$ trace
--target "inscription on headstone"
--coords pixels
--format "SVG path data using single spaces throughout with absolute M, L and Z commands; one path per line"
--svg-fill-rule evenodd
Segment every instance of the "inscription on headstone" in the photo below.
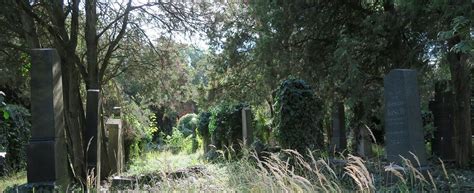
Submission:
M 422 124 L 420 105 L 420 100 L 417 81 L 417 73 L 415 70 L 401 69 L 396 69 L 391 71 L 384 79 L 385 117 L 385 121 L 386 155 L 388 160 L 400 164 L 404 164 L 401 156 L 411 161 L 413 165 L 418 166 L 417 162 L 410 153 L 410 152 L 416 155 L 422 166 L 426 165 L 426 154 Z
M 336 103 L 332 114 L 332 131 L 331 142 L 330 151 L 333 152 L 342 152 L 346 149 L 347 141 L 345 127 L 345 121 L 344 104 L 339 102 L 340 103 Z
M 31 56 L 32 62 L 31 71 L 31 110 L 32 120 L 31 137 L 27 149 L 27 179 L 28 183 L 39 183 L 65 185 L 68 183 L 67 157 L 65 141 L 65 127 L 63 109 L 63 97 L 61 71 L 60 59 L 55 49 L 35 49 L 31 50 Z

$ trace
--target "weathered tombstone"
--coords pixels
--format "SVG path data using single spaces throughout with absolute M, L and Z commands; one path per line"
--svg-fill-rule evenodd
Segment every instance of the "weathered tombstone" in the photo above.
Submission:
M 108 119 L 106 122 L 106 130 L 107 128 L 109 134 L 108 141 L 109 141 L 108 146 L 109 159 L 112 171 L 110 172 L 119 174 L 122 172 L 123 168 L 124 157 L 123 154 L 124 154 L 123 149 L 123 138 L 122 123 L 121 119 Z
M 69 180 L 69 176 L 67 166 L 67 156 L 65 140 L 65 126 L 63 110 L 63 97 L 61 71 L 60 59 L 55 49 L 35 49 L 31 50 L 31 58 L 32 62 L 31 71 L 31 110 L 32 120 L 31 137 L 27 149 L 27 180 L 29 184 L 58 185 L 65 189 Z
M 370 134 L 368 128 L 360 128 L 359 134 L 358 138 L 359 138 L 357 146 L 357 154 L 362 157 L 364 158 L 368 158 L 372 157 L 372 143 L 370 139 Z
M 430 101 L 430 110 L 432 111 L 434 119 L 434 127 L 435 127 L 433 144 L 432 149 L 434 154 L 438 155 L 441 159 L 449 161 L 455 159 L 453 138 L 454 134 L 453 125 L 454 122 L 453 117 L 453 106 L 452 101 L 453 97 L 453 93 L 447 90 L 447 82 L 438 82 L 435 86 L 435 101 Z
M 342 152 L 346 149 L 347 143 L 346 133 L 345 128 L 345 119 L 344 104 L 339 102 L 337 104 L 336 102 L 334 109 L 332 113 L 332 132 L 330 150 L 332 152 Z
M 384 77 L 385 121 L 386 155 L 388 160 L 397 164 L 404 164 L 403 160 L 401 156 L 411 161 L 414 166 L 418 166 L 418 164 L 412 153 L 416 156 L 422 166 L 426 165 L 427 161 L 422 124 L 420 105 L 420 99 L 417 81 L 417 73 L 415 70 L 403 69 L 397 69 L 390 71 L 390 73 Z
M 253 130 L 251 125 L 252 121 L 251 116 L 251 109 L 246 107 L 245 107 L 241 109 L 242 117 L 242 131 L 243 143 L 246 147 L 250 147 L 250 146 L 253 142 Z

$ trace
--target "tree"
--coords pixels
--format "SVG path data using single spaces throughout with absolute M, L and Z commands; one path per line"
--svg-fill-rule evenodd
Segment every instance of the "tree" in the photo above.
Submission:
M 62 1 L 46 1 L 8 0 L 2 2 L 0 21 L 5 30 L 17 38 L 2 42 L 3 46 L 15 48 L 20 51 L 26 51 L 30 48 L 53 47 L 57 48 L 62 61 L 63 85 L 65 108 L 67 142 L 75 177 L 80 182 L 85 184 L 86 174 L 85 162 L 86 148 L 89 140 L 96 137 L 95 129 L 99 122 L 97 116 L 100 105 L 99 95 L 93 91 L 100 89 L 116 73 L 127 67 L 123 54 L 128 52 L 131 45 L 144 42 L 153 45 L 150 39 L 142 28 L 142 24 L 150 23 L 158 27 L 165 32 L 192 30 L 193 26 L 199 24 L 199 19 L 190 22 L 189 18 L 197 18 L 202 15 L 200 11 L 203 7 L 185 3 L 156 2 L 152 3 L 136 4 L 130 0 L 109 3 L 93 0 L 85 0 L 83 3 L 86 8 L 82 9 L 80 0 Z M 82 80 L 88 90 L 86 103 L 87 113 L 84 113 L 83 102 L 80 92 Z M 89 155 L 93 155 L 92 150 Z

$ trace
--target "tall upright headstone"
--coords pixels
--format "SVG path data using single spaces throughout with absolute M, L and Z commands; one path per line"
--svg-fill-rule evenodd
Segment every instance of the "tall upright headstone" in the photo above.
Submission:
M 332 113 L 332 131 L 331 140 L 330 151 L 333 152 L 342 152 L 346 149 L 347 143 L 346 133 L 345 128 L 345 119 L 344 104 L 340 102 L 339 102 L 335 104 L 334 109 Z
M 426 165 L 427 157 L 425 148 L 420 105 L 420 99 L 417 81 L 417 73 L 415 70 L 403 69 L 393 69 L 384 79 L 384 88 L 385 110 L 384 114 L 385 118 L 386 154 L 388 161 L 400 164 L 404 163 L 401 156 L 411 161 L 414 166 L 418 166 L 417 162 L 410 152 L 416 155 L 419 161 L 421 166 Z
M 250 146 L 253 142 L 254 137 L 253 134 L 253 129 L 251 125 L 252 121 L 251 116 L 251 109 L 246 107 L 245 107 L 241 109 L 242 117 L 242 130 L 243 142 L 245 146 L 250 147 Z
M 120 174 L 121 173 L 123 169 L 124 159 L 123 140 L 122 121 L 121 119 L 108 119 L 106 122 L 106 130 L 107 128 L 109 134 L 108 139 L 108 149 L 110 165 L 112 170 L 111 172 Z
M 434 119 L 434 125 L 435 129 L 432 149 L 433 153 L 437 155 L 444 160 L 455 160 L 454 147 L 454 143 L 453 139 L 454 135 L 454 126 L 453 128 L 454 120 L 453 114 L 454 112 L 452 100 L 453 101 L 454 94 L 447 88 L 448 82 L 446 81 L 442 82 L 437 82 L 435 85 L 435 100 L 430 102 L 430 110 L 432 111 Z
M 45 48 L 47 49 L 35 49 L 31 50 L 31 59 L 32 63 L 31 70 L 31 110 L 32 120 L 31 137 L 27 149 L 27 180 L 29 184 L 45 184 L 66 186 L 69 180 L 65 139 L 65 125 L 63 107 L 63 95 L 60 59 L 55 49 Z

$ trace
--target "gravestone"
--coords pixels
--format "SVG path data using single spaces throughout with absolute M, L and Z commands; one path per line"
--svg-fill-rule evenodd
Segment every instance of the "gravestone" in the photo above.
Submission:
M 417 73 L 415 70 L 403 69 L 394 69 L 396 70 L 391 70 L 389 74 L 384 77 L 384 88 L 385 110 L 384 114 L 385 118 L 386 155 L 388 160 L 397 164 L 402 164 L 404 163 L 400 155 L 411 161 L 414 166 L 418 166 L 417 162 L 410 152 L 416 155 L 422 167 L 427 164 L 427 157 L 425 147 L 421 115 L 420 104 L 420 99 L 417 81 Z
M 113 173 L 117 173 L 119 174 L 123 172 L 124 156 L 123 145 L 123 141 L 122 120 L 120 119 L 108 119 L 106 122 L 106 130 L 107 128 L 109 134 L 108 139 L 108 149 L 109 157 L 111 172 Z
M 31 110 L 32 120 L 31 137 L 27 149 L 27 180 L 29 184 L 46 184 L 66 186 L 69 180 L 67 164 L 67 156 L 65 140 L 65 126 L 63 110 L 63 97 L 61 71 L 60 59 L 55 49 L 45 48 L 47 49 L 35 49 L 31 50 L 31 59 L 32 63 L 31 70 Z
M 336 102 L 334 109 L 332 113 L 332 132 L 330 150 L 332 152 L 342 152 L 346 149 L 347 143 L 346 133 L 345 128 L 345 119 L 344 104 L 339 102 L 337 104 Z
M 254 137 L 253 132 L 252 126 L 251 125 L 252 121 L 251 116 L 252 118 L 251 109 L 246 107 L 245 107 L 241 109 L 242 119 L 242 129 L 243 143 L 246 147 L 250 147 L 250 146 L 253 142 Z
M 368 129 L 369 128 L 358 128 L 360 129 L 358 139 L 357 150 L 357 154 L 362 157 L 366 159 L 372 157 L 372 143 L 370 139 L 370 133 Z
M 453 126 L 454 122 L 453 115 L 453 105 L 452 101 L 454 96 L 452 92 L 447 89 L 448 82 L 437 82 L 435 86 L 435 100 L 430 102 L 430 110 L 432 111 L 434 119 L 434 125 L 435 129 L 432 149 L 434 154 L 438 156 L 442 159 L 447 161 L 455 159 L 453 138 L 454 136 L 454 130 Z

